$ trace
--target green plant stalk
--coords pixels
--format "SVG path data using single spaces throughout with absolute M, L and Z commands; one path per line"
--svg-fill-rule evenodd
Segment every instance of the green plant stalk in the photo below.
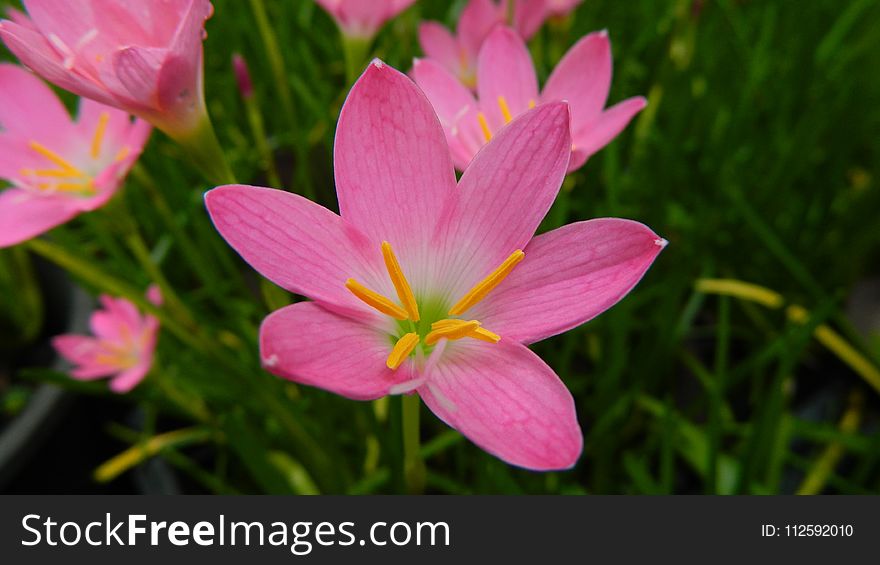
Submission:
M 236 180 L 218 140 L 210 119 L 206 114 L 198 125 L 191 131 L 185 134 L 174 137 L 175 141 L 186 150 L 193 163 L 205 176 L 207 180 L 215 184 L 234 184 Z
M 341 32 L 341 41 L 344 54 L 346 74 L 346 87 L 353 85 L 363 71 L 372 43 L 372 38 L 368 38 L 348 36 Z
M 141 164 L 137 163 L 133 168 L 131 174 L 135 179 L 146 191 L 151 199 L 154 206 L 187 260 L 193 267 L 202 283 L 209 287 L 215 284 L 218 277 L 215 273 L 214 265 L 204 260 L 204 254 L 197 249 L 192 240 L 179 225 L 167 201 L 151 175 Z
M 424 491 L 426 479 L 426 470 L 420 447 L 420 397 L 415 394 L 402 396 L 402 410 L 404 461 L 404 475 L 408 492 L 412 494 L 418 494 Z
M 154 305 L 145 297 L 144 293 L 128 284 L 102 271 L 86 259 L 77 256 L 63 248 L 42 239 L 35 238 L 26 243 L 30 250 L 52 262 L 104 292 L 116 296 L 122 297 L 132 302 L 144 311 L 157 317 L 161 321 L 162 326 L 166 328 L 185 344 L 201 352 L 206 353 L 208 349 L 192 332 L 180 325 L 177 321 L 170 317 L 166 311 Z
M 290 127 L 296 127 L 296 115 L 289 83 L 286 76 L 284 60 L 273 28 L 269 21 L 266 10 L 264 0 L 250 0 L 250 4 L 259 33 L 262 40 L 280 99 L 283 111 Z
M 281 180 L 276 166 L 274 157 L 268 143 L 265 130 L 264 123 L 257 99 L 258 98 L 254 95 L 244 97 L 245 106 L 248 120 L 256 147 L 265 168 L 270 186 L 279 188 L 283 188 Z

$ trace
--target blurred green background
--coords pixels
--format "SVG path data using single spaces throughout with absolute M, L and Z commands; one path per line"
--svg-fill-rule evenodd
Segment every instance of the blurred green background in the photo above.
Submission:
M 607 27 L 613 44 L 614 77 L 609 104 L 642 93 L 650 104 L 620 137 L 569 177 L 542 230 L 590 217 L 617 216 L 641 220 L 671 242 L 632 295 L 595 321 L 533 347 L 572 389 L 585 435 L 584 455 L 572 471 L 542 474 L 515 469 L 482 452 L 422 409 L 422 437 L 429 493 L 877 493 L 880 485 L 880 229 L 880 170 L 880 3 L 876 0 L 637 0 L 586 0 L 568 20 L 547 24 L 530 44 L 542 81 L 569 46 L 587 32 Z M 226 353 L 194 349 L 166 330 L 161 338 L 158 369 L 130 398 L 110 398 L 103 383 L 78 384 L 50 370 L 20 369 L 0 392 L 4 398 L 41 379 L 75 390 L 106 414 L 96 435 L 81 442 L 109 442 L 114 453 L 183 427 L 129 462 L 136 465 L 155 451 L 195 492 L 404 492 L 399 397 L 384 403 L 359 403 L 279 381 L 259 370 L 255 337 L 261 318 L 290 299 L 254 275 L 213 232 L 200 203 L 205 186 L 177 148 L 157 131 L 120 204 L 134 210 L 150 252 L 197 317 L 207 341 Z M 336 118 L 347 89 L 342 53 L 334 23 L 309 0 L 216 0 L 206 45 L 206 96 L 215 126 L 241 183 L 269 183 L 230 65 L 233 51 L 248 60 L 270 145 L 285 186 L 335 208 L 331 153 Z M 50 238 L 62 248 L 99 259 L 106 274 L 140 289 L 149 282 L 118 237 L 113 214 L 94 214 L 54 231 Z M 23 249 L 0 251 L 2 353 L 10 359 L 39 333 L 32 322 L 41 317 Z M 420 54 L 415 32 L 419 19 L 430 18 L 452 25 L 463 3 L 422 0 L 382 30 L 373 53 L 403 71 Z M 733 279 L 778 292 L 764 303 L 739 296 L 720 296 L 705 279 Z M 264 9 L 284 60 L 272 60 L 256 15 Z M 86 477 L 103 460 L 84 458 L 68 470 Z M 119 415 L 131 407 L 140 415 L 137 425 Z M 284 83 L 279 84 L 272 64 L 283 64 Z M 82 284 L 97 292 L 94 279 Z

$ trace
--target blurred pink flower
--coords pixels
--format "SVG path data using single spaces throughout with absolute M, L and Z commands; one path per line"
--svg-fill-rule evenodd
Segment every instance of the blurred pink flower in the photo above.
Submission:
M 493 0 L 471 0 L 462 11 L 457 22 L 455 37 L 444 25 L 430 20 L 419 25 L 419 42 L 426 56 L 441 65 L 454 75 L 464 84 L 470 88 L 476 88 L 476 59 L 483 41 L 493 28 L 504 21 L 502 12 Z
M 644 225 L 612 217 L 576 223 L 533 238 L 534 232 L 554 201 L 564 177 L 570 155 L 569 112 L 565 103 L 544 104 L 518 118 L 479 153 L 458 183 L 440 124 L 427 99 L 407 77 L 376 60 L 354 85 L 340 114 L 334 150 L 336 187 L 341 216 L 309 200 L 285 191 L 238 185 L 221 186 L 206 193 L 206 204 L 216 228 L 232 247 L 261 274 L 287 290 L 313 299 L 272 312 L 261 325 L 260 340 L 264 367 L 280 376 L 355 399 L 373 399 L 390 394 L 417 392 L 435 414 L 485 450 L 514 465 L 535 469 L 558 469 L 573 466 L 582 450 L 582 438 L 572 397 L 555 372 L 525 346 L 587 322 L 617 302 L 636 285 L 666 243 Z
M 175 138 L 182 137 L 195 130 L 206 117 L 203 92 L 203 61 L 202 42 L 205 36 L 204 24 L 214 9 L 208 0 L 85 0 L 74 2 L 63 0 L 24 0 L 28 15 L 12 10 L 10 20 L 0 20 L 0 35 L 7 46 L 22 62 L 44 78 L 58 86 L 74 93 L 129 112 L 145 119 Z
M 158 320 L 150 315 L 142 315 L 134 304 L 124 299 L 101 295 L 100 300 L 103 307 L 92 314 L 90 324 L 93 336 L 69 334 L 54 337 L 53 344 L 58 353 L 75 366 L 70 373 L 71 377 L 78 380 L 90 380 L 111 377 L 110 389 L 118 393 L 126 393 L 140 383 L 152 367 L 159 325 Z M 158 287 L 152 285 L 147 292 L 147 298 L 155 305 L 162 304 Z
M 432 59 L 415 60 L 413 77 L 431 101 L 441 121 L 457 168 L 464 170 L 482 146 L 506 124 L 535 105 L 556 101 L 568 101 L 571 109 L 572 153 L 569 172 L 581 167 L 589 157 L 613 140 L 646 104 L 646 100 L 640 96 L 627 99 L 609 108 L 604 109 L 610 88 L 612 73 L 611 45 L 606 32 L 602 31 L 589 34 L 576 43 L 558 64 L 540 93 L 532 59 L 524 42 L 514 30 L 500 26 L 495 28 L 483 44 L 478 57 L 477 74 L 477 99 L 468 88 Z
M 140 154 L 152 128 L 142 120 L 132 121 L 128 114 L 87 99 L 81 99 L 77 120 L 72 120 L 65 107 L 48 86 L 23 68 L 10 64 L 0 64 L 0 177 L 13 185 L 0 193 L 0 247 L 15 245 L 39 235 L 69 220 L 82 212 L 91 211 L 105 204 L 116 192 L 125 176 Z
M 315 0 L 337 23 L 344 35 L 354 38 L 367 39 L 373 38 L 385 22 L 393 18 L 413 4 L 416 0 Z
M 583 2 L 583 0 L 543 0 L 545 4 L 547 15 L 551 17 L 562 17 L 567 15 L 572 12 L 575 8 Z

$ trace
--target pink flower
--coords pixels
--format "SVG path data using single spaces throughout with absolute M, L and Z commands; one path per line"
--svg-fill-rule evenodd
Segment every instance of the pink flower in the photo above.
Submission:
M 180 137 L 195 130 L 206 116 L 203 92 L 203 53 L 204 23 L 213 11 L 209 0 L 83 0 L 76 2 L 61 0 L 23 0 L 29 15 L 11 11 L 12 20 L 0 20 L 0 35 L 7 46 L 21 61 L 44 78 L 62 88 L 146 119 L 173 137 Z
M 345 36 L 365 39 L 373 38 L 385 22 L 393 18 L 414 3 L 416 0 L 315 0 L 337 23 Z
M 0 247 L 15 245 L 41 234 L 84 212 L 93 210 L 105 204 L 117 191 L 123 179 L 140 154 L 150 132 L 150 125 L 140 120 L 131 121 L 129 114 L 86 99 L 81 99 L 78 118 L 73 122 L 64 106 L 48 86 L 23 68 L 10 64 L 0 64 L 0 177 L 13 185 L 0 194 Z
M 584 1 L 582 0 L 543 0 L 545 5 L 548 16 L 553 17 L 563 17 L 569 14 L 579 5 Z
M 565 100 L 571 107 L 572 154 L 569 172 L 581 167 L 589 157 L 613 140 L 646 104 L 644 97 L 632 97 L 604 110 L 610 87 L 612 71 L 611 46 L 605 31 L 589 34 L 574 45 L 559 63 L 540 93 L 533 63 L 523 40 L 511 28 L 497 27 L 485 41 L 479 53 L 477 69 L 477 98 L 449 72 L 431 59 L 415 60 L 413 77 L 431 101 L 442 123 L 457 169 L 464 170 L 482 146 L 509 121 L 538 104 Z
M 354 85 L 340 115 L 335 142 L 335 175 L 341 216 L 297 195 L 279 190 L 237 185 L 220 186 L 206 193 L 207 208 L 218 231 L 254 269 L 287 290 L 312 298 L 272 313 L 262 323 L 260 339 L 264 367 L 280 376 L 355 399 L 375 399 L 385 395 L 416 392 L 436 415 L 489 452 L 510 463 L 533 469 L 568 468 L 576 462 L 583 443 L 572 397 L 555 373 L 525 346 L 587 322 L 619 300 L 638 282 L 666 242 L 642 224 L 622 219 L 599 219 L 578 223 L 532 238 L 560 188 L 570 155 L 569 114 L 566 103 L 542 105 L 505 127 L 479 155 L 457 183 L 443 132 L 428 100 L 406 76 L 376 60 Z
M 476 61 L 479 50 L 485 38 L 494 27 L 504 21 L 503 15 L 493 0 L 471 0 L 462 11 L 458 19 L 455 36 L 443 25 L 434 21 L 423 22 L 419 27 L 419 41 L 426 56 L 441 65 L 469 88 L 476 88 Z
M 75 366 L 70 373 L 71 377 L 78 380 L 92 380 L 111 376 L 110 389 L 118 393 L 127 393 L 142 381 L 152 367 L 159 325 L 158 320 L 150 315 L 142 315 L 132 303 L 124 299 L 103 295 L 99 298 L 104 308 L 93 312 L 90 323 L 93 336 L 68 334 L 55 337 L 52 342 L 57 352 Z M 158 306 L 162 300 L 157 286 L 151 286 L 147 292 L 148 299 Z

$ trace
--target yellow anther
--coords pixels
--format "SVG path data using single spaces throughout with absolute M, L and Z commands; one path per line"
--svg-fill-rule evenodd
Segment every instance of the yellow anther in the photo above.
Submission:
M 434 329 L 425 336 L 425 345 L 433 345 L 442 338 L 454 340 L 469 336 L 473 331 L 480 327 L 480 322 L 471 320 L 473 321 L 459 321 L 460 323 Z
M 469 337 L 492 343 L 497 343 L 502 338 L 497 334 L 481 327 L 476 327 L 469 332 L 465 337 Z M 443 319 L 432 324 L 432 330 L 439 330 L 453 328 L 459 328 L 463 325 L 469 323 L 468 321 L 455 319 Z M 476 320 L 471 320 L 470 323 L 478 323 Z
M 352 279 L 348 279 L 345 285 L 355 296 L 370 306 L 382 313 L 402 321 L 408 318 L 407 312 L 387 298 L 369 289 Z
M 33 170 L 27 171 L 31 174 L 37 176 L 64 178 L 79 178 L 82 176 L 76 172 L 68 170 L 50 169 L 40 169 L 38 170 Z
M 492 133 L 490 129 L 484 113 L 480 112 L 476 115 L 483 133 L 486 142 L 490 141 L 492 137 Z
M 29 147 L 42 155 L 63 169 L 77 176 L 85 176 L 82 172 L 59 155 L 53 151 L 36 141 L 29 141 Z
M 394 370 L 397 369 L 408 356 L 412 353 L 419 341 L 419 336 L 415 333 L 407 333 L 398 340 L 393 348 L 386 361 L 387 368 Z
M 524 254 L 521 250 L 517 250 L 512 254 L 496 269 L 476 285 L 449 310 L 449 315 L 459 315 L 466 311 L 483 299 L 508 276 L 515 266 L 524 259 Z
M 498 96 L 498 104 L 500 108 L 501 112 L 506 124 L 512 121 L 512 116 L 506 100 L 503 96 Z
M 483 328 L 479 327 L 474 330 L 468 334 L 468 337 L 492 343 L 497 343 L 501 340 L 501 336 Z
M 115 157 L 113 161 L 118 162 L 124 160 L 130 153 L 131 149 L 127 146 L 123 146 L 119 151 Z
M 528 104 L 528 108 L 531 109 L 535 108 L 536 104 L 535 100 L 534 99 L 530 99 Z
M 386 240 L 381 245 L 384 260 L 391 279 L 401 303 L 406 311 L 410 320 L 414 322 L 418 322 L 420 318 L 417 304 L 410 286 L 395 256 L 390 244 Z
M 105 133 L 110 116 L 108 112 L 103 112 L 99 117 L 97 127 L 92 141 L 91 150 L 91 155 L 93 159 L 97 159 L 100 155 L 101 144 Z

